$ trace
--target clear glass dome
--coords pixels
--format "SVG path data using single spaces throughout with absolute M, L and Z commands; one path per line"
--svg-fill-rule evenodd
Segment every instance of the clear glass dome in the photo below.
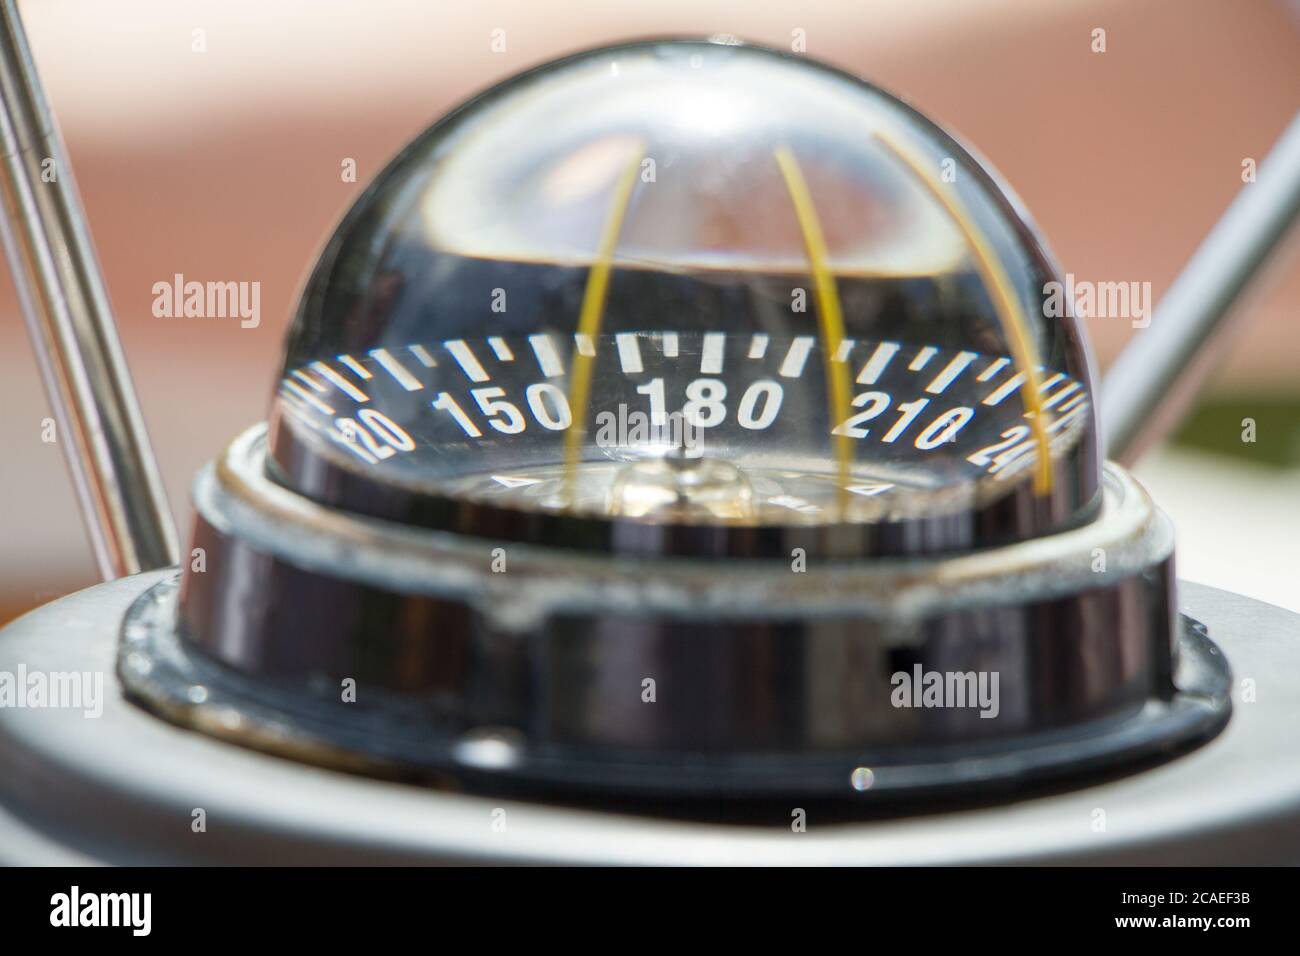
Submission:
M 1054 272 L 1038 240 L 1000 184 L 949 136 L 899 101 L 853 77 L 803 58 L 727 41 L 651 41 L 587 52 L 529 71 L 490 90 L 433 125 L 381 172 L 338 227 L 304 289 L 270 415 L 270 471 L 286 486 L 342 510 L 489 537 L 631 552 L 788 557 L 791 547 L 838 557 L 950 552 L 1040 535 L 1089 520 L 1098 505 L 1099 469 L 1089 361 L 1075 320 L 1052 314 Z

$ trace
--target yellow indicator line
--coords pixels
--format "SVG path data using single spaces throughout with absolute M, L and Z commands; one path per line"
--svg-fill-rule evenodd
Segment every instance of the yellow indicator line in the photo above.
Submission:
M 825 239 L 810 192 L 797 161 L 789 147 L 782 146 L 775 149 L 775 158 L 782 172 L 801 230 L 814 282 L 832 429 L 848 420 L 851 407 L 851 391 L 847 363 L 834 361 L 844 339 L 844 323 L 834 275 L 831 269 Z M 838 465 L 837 504 L 841 519 L 846 511 L 854 450 L 852 437 L 846 434 L 833 435 L 835 457 Z
M 1038 448 L 1038 461 L 1033 480 L 1034 491 L 1041 496 L 1050 492 L 1053 482 L 1052 465 L 1049 452 L 1046 413 L 1042 404 L 1036 349 L 1028 328 L 1027 320 L 1007 274 L 998 261 L 990 245 L 952 191 L 935 180 L 929 167 L 886 134 L 878 131 L 874 136 L 901 161 L 941 204 L 963 233 L 974 255 L 982 280 L 993 299 L 1017 369 L 1024 375 L 1020 389 L 1024 408 L 1028 415 Z
M 637 143 L 617 183 L 595 257 L 588 276 L 576 331 L 594 342 L 598 340 L 608 289 L 614 253 L 637 177 L 643 152 L 643 144 Z M 569 402 L 573 419 L 565 437 L 565 457 L 563 481 L 565 498 L 572 498 L 576 468 L 580 460 L 586 424 L 594 357 L 579 350 L 573 356 L 569 386 Z

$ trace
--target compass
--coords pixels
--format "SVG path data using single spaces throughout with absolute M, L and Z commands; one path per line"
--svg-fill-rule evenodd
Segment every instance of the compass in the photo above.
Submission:
M 128 620 L 119 673 L 135 700 L 170 718 L 247 744 L 374 772 L 526 793 L 682 799 L 809 797 L 855 801 L 996 787 L 1163 751 L 1211 735 L 1228 716 L 1223 658 L 1172 607 L 1172 531 L 1141 489 L 1117 466 L 1101 470 L 1090 364 L 1077 323 L 1043 306 L 1055 267 L 1000 182 L 948 135 L 881 90 L 814 62 L 732 42 L 654 41 L 591 51 L 537 69 L 488 91 L 428 129 L 379 175 L 344 218 L 303 289 L 265 427 L 246 432 L 196 483 L 195 564 L 140 605 Z M 1180 654 L 1203 662 L 1202 685 L 1180 688 L 1173 675 Z M 923 683 L 949 694 L 930 707 Z
M 608 817 L 634 859 L 709 859 L 699 838 L 752 859 L 811 860 L 828 847 L 779 848 L 752 834 L 723 838 L 699 819 L 753 820 L 772 807 L 825 807 L 845 824 L 844 858 L 866 859 L 874 832 L 894 834 L 891 861 L 916 861 L 950 838 L 908 816 L 919 805 L 961 812 L 957 836 L 974 836 L 982 806 L 1037 796 L 1046 849 L 1017 845 L 1011 857 L 1087 855 L 1070 836 L 1103 789 L 1123 808 L 1133 781 L 1164 780 L 1161 817 L 1174 827 L 1195 789 L 1202 830 L 1255 760 L 1277 749 L 1282 694 L 1244 716 L 1233 712 L 1228 654 L 1256 671 L 1295 622 L 1199 589 L 1180 604 L 1171 523 L 1122 465 L 1104 460 L 1092 363 L 1081 323 L 1049 301 L 1059 270 L 1016 198 L 989 166 L 941 128 L 880 88 L 817 61 L 721 38 L 648 40 L 577 53 L 508 79 L 437 120 L 376 176 L 334 230 L 303 284 L 263 422 L 238 435 L 194 480 L 194 519 L 179 567 L 128 577 L 27 619 L 0 648 L 27 654 L 58 621 L 95 619 L 67 645 L 113 667 L 123 696 L 109 703 L 110 750 L 97 749 L 70 726 L 0 721 L 0 736 L 65 792 L 102 792 L 104 806 L 145 806 L 158 818 L 194 804 L 196 788 L 229 794 L 230 860 L 266 837 L 290 857 L 622 860 L 624 843 L 595 841 Z M 530 826 L 508 852 L 464 836 L 463 821 L 508 799 Z M 294 822 L 308 792 L 322 803 L 320 824 Z M 1300 674 L 1300 658 L 1284 648 L 1269 673 Z M 193 783 L 137 788 L 179 766 Z M 989 844 L 962 858 L 997 859 Z M 672 831 L 666 816 L 705 830 Z

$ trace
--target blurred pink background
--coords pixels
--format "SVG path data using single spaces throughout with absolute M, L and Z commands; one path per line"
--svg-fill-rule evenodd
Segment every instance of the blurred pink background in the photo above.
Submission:
M 375 0 L 47 0 L 23 4 L 30 40 L 67 142 L 118 317 L 127 356 L 184 536 L 188 534 L 188 483 L 193 473 L 239 430 L 262 417 L 297 286 L 336 219 L 395 151 L 447 108 L 489 83 L 572 49 L 648 35 L 728 33 L 786 49 L 796 28 L 806 31 L 807 52 L 883 85 L 955 131 L 995 165 L 1023 198 L 1067 272 L 1093 281 L 1151 281 L 1156 300 L 1241 185 L 1242 158 L 1261 159 L 1300 103 L 1300 7 L 1280 0 L 1190 0 L 821 2 L 472 2 L 404 3 Z M 0 620 L 95 578 L 59 448 L 40 442 L 40 423 L 49 413 L 6 271 L 0 278 L 0 438 L 6 451 L 0 473 Z M 1252 304 L 1252 323 L 1214 384 L 1297 392 L 1300 274 L 1293 260 Z M 151 316 L 152 285 L 180 272 L 190 279 L 261 281 L 262 324 L 249 330 L 230 320 L 168 320 Z M 1103 365 L 1133 332 L 1127 320 L 1108 319 L 1090 329 Z M 1105 54 L 1091 52 L 1091 32 L 1100 26 L 1108 34 Z M 340 163 L 357 161 L 359 183 L 340 182 Z M 494 28 L 505 29 L 506 51 L 489 49 Z M 206 52 L 192 51 L 194 30 L 204 30 Z

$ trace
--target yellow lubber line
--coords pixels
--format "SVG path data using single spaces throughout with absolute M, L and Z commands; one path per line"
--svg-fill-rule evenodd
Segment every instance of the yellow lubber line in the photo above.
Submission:
M 876 138 L 899 159 L 940 203 L 961 230 L 973 254 L 983 282 L 993 300 L 1018 372 L 1023 375 L 1020 392 L 1038 448 L 1038 459 L 1033 482 L 1034 491 L 1041 495 L 1049 493 L 1053 483 L 1046 415 L 1042 405 L 1041 386 L 1036 349 L 1023 311 L 1009 279 L 986 239 L 956 197 L 954 191 L 937 181 L 928 165 L 883 132 L 875 132 Z
M 851 388 L 846 363 L 836 360 L 844 335 L 844 323 L 834 275 L 831 269 L 825 239 L 809 189 L 796 159 L 788 147 L 783 146 L 776 148 L 775 157 L 786 183 L 802 234 L 813 279 L 818 313 L 832 429 L 848 420 L 851 407 Z M 834 437 L 834 451 L 838 467 L 837 506 L 842 517 L 847 505 L 854 449 L 852 436 L 837 433 Z
M 613 256 L 634 188 L 644 149 L 639 142 L 632 151 L 630 158 L 618 181 L 587 281 L 578 321 L 578 332 L 589 337 L 592 342 L 598 342 L 612 267 Z M 565 498 L 571 500 L 576 469 L 580 459 L 585 431 L 594 357 L 575 350 L 569 387 L 569 401 L 573 421 L 566 433 L 563 485 Z

